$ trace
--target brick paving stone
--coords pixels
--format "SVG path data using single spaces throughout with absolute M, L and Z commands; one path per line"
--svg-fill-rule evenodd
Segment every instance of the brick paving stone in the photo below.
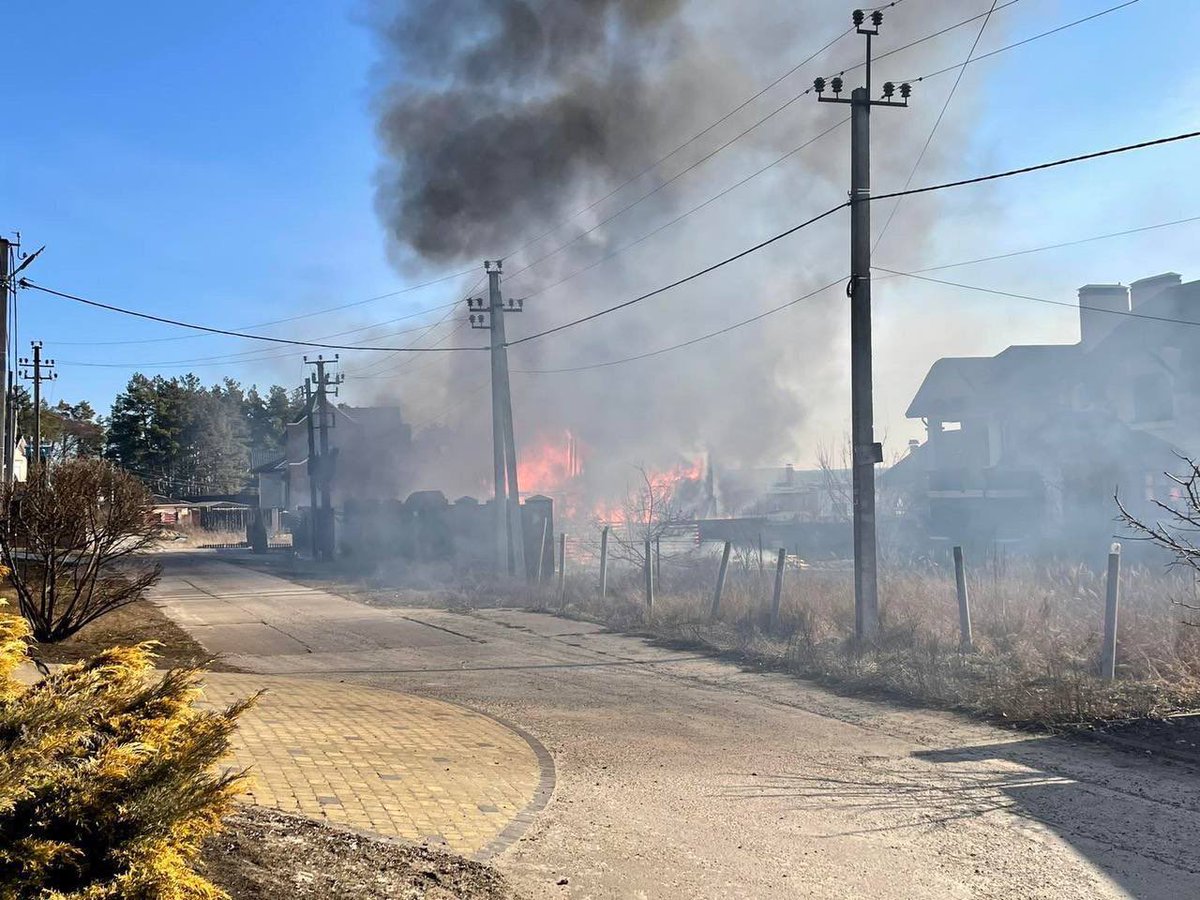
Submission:
M 543 773 L 537 755 L 522 736 L 489 718 L 449 704 L 363 686 L 313 678 L 212 674 L 207 678 L 206 703 L 225 704 L 263 689 L 267 690 L 255 708 L 246 713 L 234 740 L 231 766 L 251 769 L 244 800 L 394 837 L 443 844 L 460 853 L 476 855 L 498 840 L 502 832 L 537 798 Z

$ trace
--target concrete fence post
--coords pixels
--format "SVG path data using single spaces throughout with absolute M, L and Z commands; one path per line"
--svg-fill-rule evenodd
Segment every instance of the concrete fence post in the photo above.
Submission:
M 787 554 L 785 548 L 779 548 L 777 558 L 773 594 L 770 615 L 770 630 L 774 632 L 779 631 L 781 596 Z
M 559 536 L 559 546 L 558 551 L 559 557 L 558 602 L 560 611 L 565 608 L 565 588 L 566 566 L 566 535 L 563 531 Z
M 537 567 L 535 581 L 539 587 L 543 582 L 545 558 L 545 546 L 548 536 L 549 519 L 544 518 L 542 522 L 541 539 L 539 543 L 537 561 Z
M 610 526 L 604 525 L 601 534 L 600 557 L 600 596 L 602 600 L 606 599 L 607 591 L 608 546 Z
M 710 612 L 710 621 L 716 621 L 719 611 L 720 603 L 726 578 L 729 560 L 731 552 L 731 541 L 726 541 L 724 545 Z
M 960 649 L 966 653 L 973 652 L 973 634 L 965 569 L 963 550 L 961 546 L 954 546 L 953 551 L 953 557 L 960 626 Z
M 1116 661 L 1121 547 L 1120 543 L 1115 542 L 1111 545 L 1108 561 L 1106 589 L 1106 602 L 1103 639 L 1101 647 L 1100 676 L 1106 680 L 1115 680 Z
M 654 585 L 653 562 L 651 554 L 652 550 L 651 542 L 648 537 L 644 543 L 644 564 L 645 594 L 647 617 L 649 618 L 653 617 L 654 595 Z

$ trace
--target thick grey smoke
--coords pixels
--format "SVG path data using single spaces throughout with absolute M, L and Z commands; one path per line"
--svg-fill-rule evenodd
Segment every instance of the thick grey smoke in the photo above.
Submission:
M 740 113 L 583 215 L 575 215 L 847 28 L 849 11 L 814 0 L 757 0 L 743 5 L 680 0 L 417 0 L 376 9 L 383 54 L 376 97 L 384 156 L 377 203 L 399 260 L 454 265 L 496 257 L 531 243 L 505 263 L 507 296 L 528 297 L 525 313 L 510 320 L 510 340 L 621 301 L 690 273 L 844 200 L 848 178 L 848 130 L 843 127 L 716 200 L 711 198 L 840 121 L 847 109 L 796 97 L 818 73 L 828 75 L 862 60 L 862 38 L 847 37 Z M 812 458 L 816 443 L 836 444 L 848 429 L 848 321 L 842 285 L 778 315 L 691 348 L 626 365 L 550 375 L 520 373 L 589 364 L 656 350 L 745 319 L 847 275 L 847 222 L 844 212 L 719 272 L 640 305 L 510 351 L 519 446 L 524 450 L 572 431 L 584 445 L 587 472 L 605 488 L 627 477 L 633 464 L 662 466 L 709 451 L 728 465 L 771 465 Z M 463 354 L 406 364 L 375 398 L 402 402 L 417 424 L 450 408 L 426 482 L 450 491 L 479 492 L 489 479 L 487 391 L 466 395 L 489 378 L 484 354 Z M 884 111 L 874 116 L 875 184 L 889 189 L 903 182 L 949 87 L 947 82 L 908 111 Z M 975 34 L 972 25 L 888 60 L 876 67 L 877 80 L 910 76 L 960 59 Z M 887 49 L 987 8 L 988 3 L 923 3 L 920 17 L 889 12 L 879 46 Z M 969 122 L 973 87 L 966 81 L 925 158 L 918 184 L 936 176 Z M 883 255 L 919 254 L 938 202 L 909 202 L 890 228 Z M 479 333 L 442 327 L 431 335 L 452 344 L 482 343 Z M 710 159 L 702 158 L 781 105 L 781 112 Z M 630 210 L 621 208 L 662 187 Z M 693 215 L 671 221 L 712 199 Z
M 432 261 L 477 254 L 482 247 L 502 248 L 537 225 L 565 216 L 575 186 L 582 182 L 601 184 L 645 148 L 644 122 L 653 115 L 646 87 L 650 70 L 668 53 L 679 28 L 676 0 L 415 0 L 385 26 L 392 63 L 403 75 L 383 95 L 379 128 L 385 148 L 397 165 L 384 173 L 379 191 L 379 207 L 397 239 Z

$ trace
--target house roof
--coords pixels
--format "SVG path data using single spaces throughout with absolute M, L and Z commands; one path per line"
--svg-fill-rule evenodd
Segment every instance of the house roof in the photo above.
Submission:
M 956 421 L 982 414 L 1012 402 L 1014 397 L 1039 397 L 1045 395 L 1047 387 L 1061 384 L 1073 369 L 1081 354 L 1080 345 L 1013 345 L 994 357 L 948 357 L 935 361 L 906 412 L 908 418 L 927 418 Z

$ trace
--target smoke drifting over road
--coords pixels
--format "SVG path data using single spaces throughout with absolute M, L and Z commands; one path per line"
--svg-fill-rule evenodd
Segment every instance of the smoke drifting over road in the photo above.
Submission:
M 373 21 L 383 46 L 375 100 L 384 159 L 376 199 L 399 264 L 459 265 L 524 249 L 506 261 L 506 296 L 528 297 L 524 314 L 509 321 L 510 340 L 626 299 L 710 264 L 844 200 L 848 178 L 848 130 L 843 127 L 721 197 L 712 198 L 840 121 L 847 109 L 797 97 L 817 74 L 828 75 L 862 61 L 862 39 L 846 37 L 751 105 L 602 202 L 590 205 L 849 27 L 849 13 L 814 1 L 764 0 L 748 5 L 679 0 L 417 0 L 376 6 Z M 665 466 L 710 450 L 724 464 L 755 465 L 810 458 L 816 442 L 833 443 L 845 432 L 848 408 L 847 319 L 840 285 L 786 312 L 686 350 L 616 367 L 549 375 L 520 373 L 591 364 L 654 350 L 727 326 L 839 279 L 847 272 L 846 216 L 842 214 L 670 294 L 511 351 L 519 448 L 559 437 L 569 428 L 582 444 L 587 475 L 610 483 L 637 463 Z M 374 399 L 401 401 L 419 422 L 461 402 L 462 393 L 488 378 L 481 354 L 441 358 L 398 377 Z M 428 479 L 449 490 L 476 490 L 487 481 L 487 391 L 445 419 L 452 434 Z M 877 115 L 875 181 L 892 187 L 905 178 L 944 96 L 940 89 L 923 110 Z M 982 10 L 947 1 L 923 5 L 920 17 L 888 12 L 880 45 L 886 49 Z M 970 46 L 977 24 L 906 52 L 876 68 L 878 82 L 958 58 Z M 932 178 L 965 126 L 972 88 L 964 84 L 920 170 Z M 891 227 L 889 250 L 918 250 L 936 202 L 908 204 Z M 778 113 L 710 159 L 703 158 L 776 109 Z M 477 334 L 462 330 L 447 342 L 472 343 Z

